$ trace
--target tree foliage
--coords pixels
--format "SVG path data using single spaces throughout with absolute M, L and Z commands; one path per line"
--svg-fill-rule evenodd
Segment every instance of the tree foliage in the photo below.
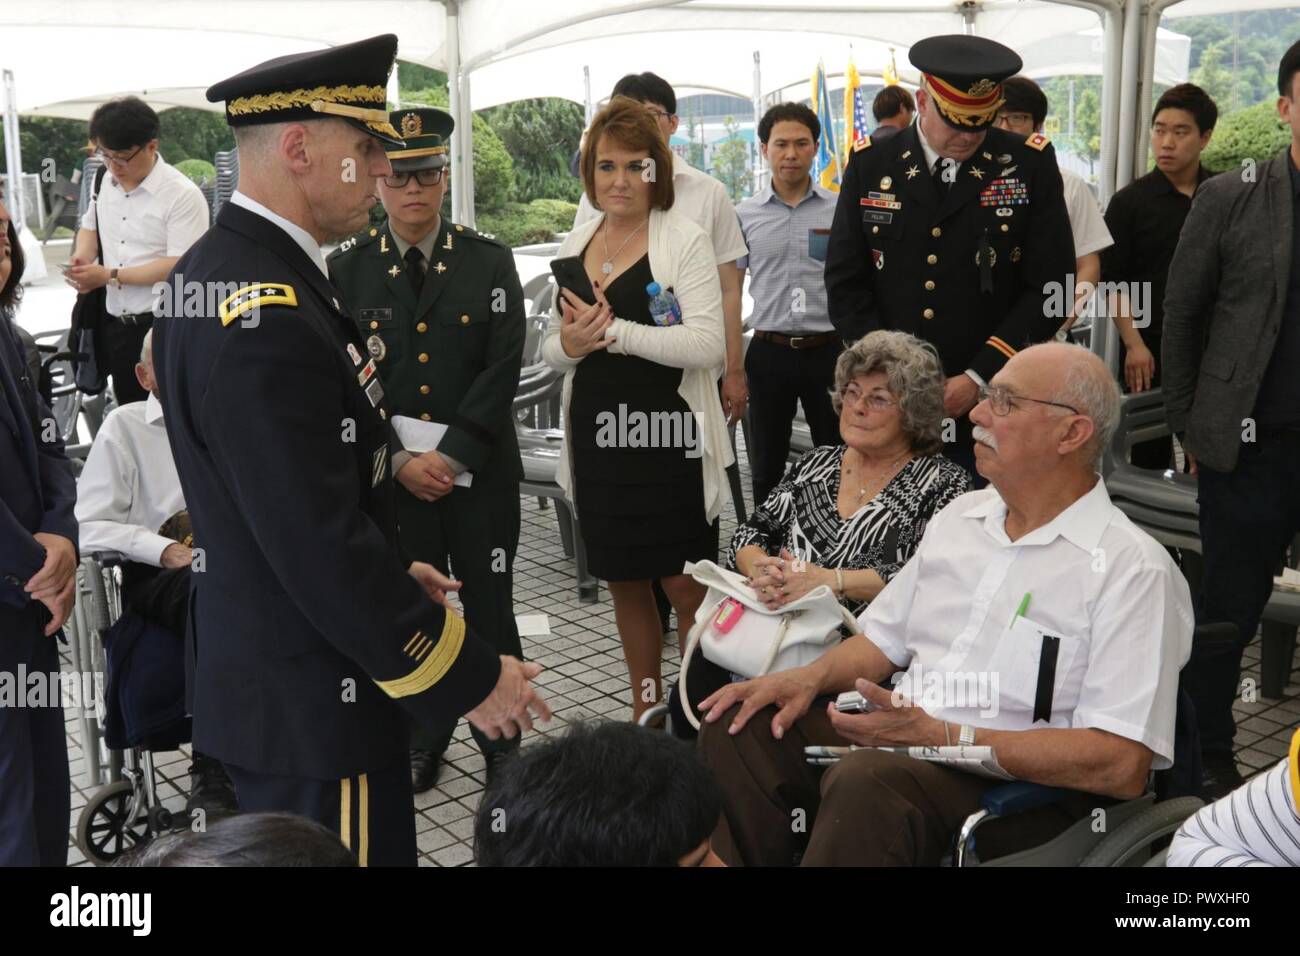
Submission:
M 1290 130 L 1280 122 L 1274 102 L 1264 102 L 1220 118 L 1210 144 L 1203 152 L 1201 159 L 1206 168 L 1216 172 L 1238 169 L 1248 160 L 1253 160 L 1257 165 L 1275 156 L 1291 139 Z
M 577 103 L 555 98 L 538 98 L 519 101 L 488 109 L 481 114 L 498 135 L 514 163 L 516 188 L 513 200 L 524 203 L 540 198 L 559 199 L 576 202 L 581 194 L 581 182 L 570 174 L 569 160 L 578 147 L 583 127 L 583 110 Z
M 727 116 L 724 125 L 726 139 L 716 147 L 714 154 L 714 171 L 718 178 L 724 185 L 733 203 L 741 201 L 747 195 L 749 146 L 738 134 L 738 125 L 733 116 Z

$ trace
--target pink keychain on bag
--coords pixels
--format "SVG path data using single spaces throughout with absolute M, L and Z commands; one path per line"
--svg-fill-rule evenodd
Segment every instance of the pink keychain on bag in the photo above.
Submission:
M 725 635 L 733 629 L 745 611 L 744 605 L 734 598 L 728 597 L 721 604 L 712 622 L 713 630 L 720 635 Z

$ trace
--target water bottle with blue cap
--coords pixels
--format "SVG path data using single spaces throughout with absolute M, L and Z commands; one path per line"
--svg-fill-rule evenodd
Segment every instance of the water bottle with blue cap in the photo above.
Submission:
M 680 306 L 674 294 L 668 290 L 664 290 L 658 282 L 651 282 L 645 288 L 650 297 L 649 311 L 655 324 L 661 326 L 669 326 L 680 323 L 682 319 Z

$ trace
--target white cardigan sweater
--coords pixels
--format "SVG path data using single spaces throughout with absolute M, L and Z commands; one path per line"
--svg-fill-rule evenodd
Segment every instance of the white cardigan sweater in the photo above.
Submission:
M 666 327 L 650 326 L 615 317 L 607 334 L 614 339 L 607 349 L 614 354 L 633 355 L 683 370 L 679 393 L 695 417 L 701 442 L 706 517 L 711 523 L 720 513 L 731 496 L 725 470 L 735 461 L 717 389 L 718 371 L 725 361 L 725 339 L 719 276 L 707 234 L 681 213 L 655 209 L 650 212 L 648 236 L 649 266 L 654 279 L 665 289 L 672 289 L 681 307 L 682 324 Z M 542 348 L 543 358 L 551 367 L 565 372 L 562 397 L 562 413 L 567 432 L 569 404 L 574 371 L 582 360 L 569 357 L 563 350 L 560 337 L 562 318 L 557 296 Z M 576 227 L 561 244 L 556 257 L 580 256 L 604 219 L 603 214 Z M 557 468 L 557 481 L 571 499 L 574 495 L 567 435 Z

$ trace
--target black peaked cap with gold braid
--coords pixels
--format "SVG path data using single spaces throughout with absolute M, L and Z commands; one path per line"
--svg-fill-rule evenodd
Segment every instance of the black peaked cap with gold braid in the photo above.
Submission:
M 401 146 L 402 140 L 388 119 L 386 92 L 387 81 L 395 62 L 398 37 L 386 34 L 324 50 L 283 56 L 269 60 L 213 85 L 205 93 L 210 102 L 225 101 L 227 122 L 232 127 L 307 119 L 337 117 L 386 142 Z
M 975 132 L 990 127 L 1004 101 L 1002 81 L 1020 71 L 1022 63 L 1021 57 L 1008 47 L 984 37 L 963 35 L 946 35 L 925 38 L 909 48 L 909 61 L 922 73 L 922 84 L 941 117 L 951 126 L 964 131 Z
M 455 125 L 451 114 L 441 109 L 422 107 L 413 109 L 393 111 L 390 115 L 391 124 L 396 128 L 404 141 L 404 145 L 386 144 L 384 148 L 395 172 L 413 172 L 421 169 L 442 168 L 450 164 L 449 147 L 450 137 Z

